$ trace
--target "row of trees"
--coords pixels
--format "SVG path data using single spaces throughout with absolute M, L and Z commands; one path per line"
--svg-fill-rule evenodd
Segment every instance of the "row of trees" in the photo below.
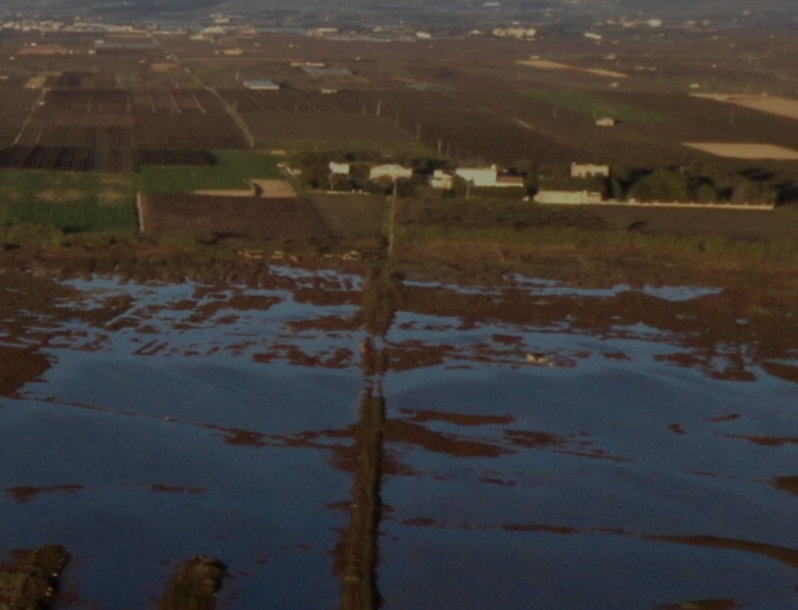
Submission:
M 614 175 L 609 181 L 609 194 L 611 198 L 621 200 L 633 200 L 643 202 L 685 202 L 708 203 L 718 202 L 741 203 L 776 203 L 779 195 L 778 189 L 764 181 L 759 181 L 742 174 L 735 174 L 713 177 L 699 171 L 681 168 L 658 168 L 648 172 L 633 172 L 626 175 Z
M 749 173 L 717 174 L 700 167 L 660 167 L 653 169 L 638 169 L 614 168 L 611 177 L 571 178 L 565 168 L 544 168 L 527 175 L 526 185 L 532 191 L 545 190 L 585 190 L 601 193 L 604 198 L 622 201 L 652 202 L 739 203 L 776 203 L 779 197 L 779 189 L 767 181 L 767 177 Z

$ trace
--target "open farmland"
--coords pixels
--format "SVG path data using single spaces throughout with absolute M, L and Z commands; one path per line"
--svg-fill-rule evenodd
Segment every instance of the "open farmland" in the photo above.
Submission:
M 0 167 L 78 171 L 135 172 L 142 163 L 201 165 L 207 164 L 203 150 L 248 148 L 247 140 L 220 101 L 209 92 L 188 90 L 132 92 L 125 90 L 55 89 L 48 90 L 28 118 L 16 139 L 16 145 L 6 148 L 0 155 Z
M 735 95 L 711 94 L 692 94 L 696 97 L 714 100 L 752 109 L 786 118 L 798 120 L 798 100 L 788 99 L 779 97 L 747 95 L 733 94 Z
M 29 114 L 31 106 L 35 104 L 41 92 L 20 88 L 0 87 L 0 147 L 6 146 L 13 142 L 22 128 Z
M 307 198 L 313 204 L 331 234 L 347 238 L 373 237 L 381 235 L 384 231 L 388 206 L 385 198 L 381 196 L 351 195 L 344 195 L 340 194 L 328 195 L 316 194 Z
M 250 181 L 260 179 L 278 179 L 280 175 L 277 165 L 277 158 L 260 151 L 246 150 L 218 150 L 203 158 L 210 162 L 187 167 L 165 164 L 142 165 L 140 172 L 136 177 L 137 190 L 143 193 L 189 193 L 199 190 L 230 190 L 251 189 Z
M 220 197 L 216 196 L 177 194 L 159 194 L 155 195 L 141 195 L 138 202 L 141 228 L 143 233 L 209 233 L 229 235 L 254 236 L 268 238 L 304 238 L 328 235 L 328 229 L 312 204 L 301 198 Z
M 620 101 L 600 94 L 581 91 L 565 90 L 556 91 L 548 90 L 532 90 L 523 93 L 535 99 L 548 103 L 555 110 L 561 109 L 594 118 L 609 117 L 621 122 L 666 122 L 672 120 L 670 116 L 658 112 L 654 112 L 638 105 Z
M 687 142 L 686 141 L 685 145 L 717 156 L 741 159 L 765 159 L 794 160 L 798 159 L 798 152 L 787 148 L 766 144 L 734 143 Z
M 319 148 L 375 148 L 389 150 L 411 150 L 415 144 L 414 138 L 398 125 L 396 116 L 384 113 L 377 117 L 375 101 L 368 99 L 364 102 L 358 92 L 347 92 L 336 94 L 323 94 L 319 92 L 287 89 L 276 91 L 251 91 L 244 89 L 226 89 L 219 92 L 241 117 L 259 147 L 272 149 L 277 148 L 296 150 Z
M 206 152 L 193 150 L 147 149 L 135 149 L 104 147 L 36 146 L 13 145 L 0 151 L 0 168 L 60 171 L 94 171 L 112 173 L 131 173 L 136 171 L 143 165 L 194 167 L 205 167 L 213 165 L 213 158 Z
M 132 179 L 121 175 L 115 176 L 90 172 L 63 172 L 3 169 L 0 184 L 0 223 L 7 225 L 30 224 L 52 227 L 71 232 L 111 230 L 116 231 L 135 231 L 137 227 Z
M 547 60 L 520 60 L 516 62 L 522 66 L 546 70 L 554 70 L 581 71 L 600 76 L 611 78 L 627 78 L 627 74 L 611 70 L 599 68 L 584 68 Z

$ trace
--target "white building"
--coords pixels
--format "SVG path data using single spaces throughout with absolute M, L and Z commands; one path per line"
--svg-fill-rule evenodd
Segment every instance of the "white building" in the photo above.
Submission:
M 429 182 L 430 186 L 434 188 L 438 188 L 446 190 L 451 190 L 453 186 L 454 175 L 451 174 L 437 168 L 434 172 Z
M 253 90 L 280 90 L 280 85 L 274 81 L 268 80 L 247 80 L 242 83 L 246 87 Z
M 413 174 L 413 170 L 396 164 L 384 164 L 370 168 L 369 175 L 369 180 L 376 180 L 380 178 L 389 178 L 393 181 L 400 179 L 407 179 L 411 178 Z
M 332 161 L 329 164 L 329 169 L 331 174 L 336 175 L 349 175 L 351 171 L 351 164 L 347 163 L 340 163 Z
M 597 204 L 602 202 L 602 198 L 601 193 L 584 191 L 565 191 L 541 190 L 534 196 L 534 201 L 538 203 L 545 204 L 575 205 L 590 204 Z
M 610 166 L 606 165 L 586 164 L 572 163 L 570 167 L 570 178 L 577 178 L 604 177 L 609 177 L 610 173 Z
M 519 176 L 501 176 L 495 164 L 487 168 L 459 168 L 455 170 L 455 174 L 475 187 L 518 187 L 523 186 L 523 178 Z

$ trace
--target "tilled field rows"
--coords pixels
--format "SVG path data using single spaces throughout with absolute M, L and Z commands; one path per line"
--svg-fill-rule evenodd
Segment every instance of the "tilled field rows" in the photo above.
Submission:
M 24 146 L 117 148 L 222 149 L 241 149 L 249 147 L 239 128 L 226 113 L 212 116 L 201 114 L 184 114 L 174 115 L 154 114 L 136 118 L 129 124 L 105 126 L 36 121 L 29 121 L 15 142 Z
M 70 147 L 27 146 L 15 145 L 0 151 L 0 168 L 20 169 L 75 171 L 93 171 L 111 173 L 133 173 L 143 164 L 167 166 L 173 165 L 190 166 L 209 166 L 213 164 L 212 158 L 206 152 L 189 150 L 164 150 L 120 148 Z
M 221 197 L 204 195 L 162 194 L 141 195 L 138 201 L 142 233 L 186 232 L 191 233 L 211 233 L 223 235 L 245 235 L 272 238 L 301 238 L 327 235 L 329 231 L 313 205 L 305 199 L 293 198 Z
M 189 113 L 203 114 L 224 112 L 224 106 L 213 93 L 205 89 L 157 89 L 141 91 L 134 91 L 122 89 L 53 89 L 47 90 L 41 106 L 36 109 L 36 113 L 55 114 L 66 112 L 75 115 L 131 115 L 159 113 L 163 112 L 172 114 Z

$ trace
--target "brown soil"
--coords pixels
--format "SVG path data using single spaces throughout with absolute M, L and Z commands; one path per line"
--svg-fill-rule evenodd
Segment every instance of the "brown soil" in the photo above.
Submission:
M 220 560 L 202 556 L 197 556 L 183 562 L 178 568 L 163 597 L 158 604 L 159 610 L 213 610 L 216 606 L 216 598 L 226 572 L 226 566 Z
M 19 389 L 27 383 L 42 376 L 50 367 L 49 361 L 44 355 L 32 348 L 13 347 L 2 345 L 0 349 L 0 396 L 14 396 Z
M 60 576 L 69 559 L 69 555 L 62 546 L 50 544 L 45 544 L 33 551 L 16 551 L 12 560 L 0 564 L 0 607 L 18 610 L 45 610 L 51 607 L 56 598 Z
M 743 159 L 768 159 L 791 160 L 798 159 L 798 152 L 784 147 L 767 144 L 745 143 L 724 143 L 702 142 L 684 142 L 685 146 L 700 150 L 716 156 Z

